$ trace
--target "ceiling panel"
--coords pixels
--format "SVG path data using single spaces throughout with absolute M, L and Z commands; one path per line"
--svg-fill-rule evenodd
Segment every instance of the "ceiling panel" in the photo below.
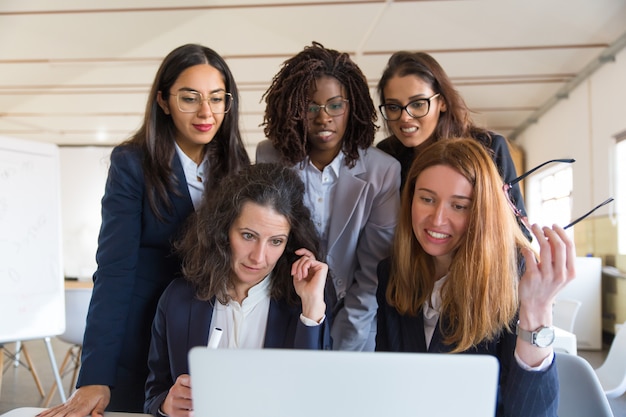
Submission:
M 263 134 L 261 126 L 264 104 L 260 99 L 283 61 L 314 41 L 351 54 L 367 77 L 377 105 L 375 86 L 390 54 L 399 49 L 428 51 L 440 62 L 475 113 L 475 121 L 509 136 L 563 89 L 581 77 L 607 48 L 623 47 L 626 42 L 626 0 L 428 1 L 356 1 L 184 0 L 111 0 L 103 2 L 32 0 L 28 1 L 6 0 L 0 3 L 0 135 L 69 145 L 113 145 L 127 138 L 141 123 L 148 91 L 161 59 L 176 46 L 194 41 L 211 47 L 226 57 L 240 88 L 242 133 L 251 153 Z M 378 140 L 386 135 L 381 129 Z

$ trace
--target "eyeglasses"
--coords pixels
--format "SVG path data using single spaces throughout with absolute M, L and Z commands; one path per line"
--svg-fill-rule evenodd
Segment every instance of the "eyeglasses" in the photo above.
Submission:
M 425 116 L 429 113 L 431 101 L 441 95 L 438 93 L 428 98 L 420 99 L 409 102 L 406 106 L 403 107 L 397 104 L 383 104 L 378 107 L 384 119 L 388 121 L 396 121 L 400 119 L 403 110 L 405 110 L 409 116 L 416 118 L 420 118 Z
M 229 111 L 232 103 L 232 94 L 224 92 L 217 92 L 209 94 L 205 99 L 201 93 L 194 91 L 187 91 L 183 90 L 178 92 L 178 94 L 170 94 L 177 98 L 177 104 L 179 111 L 187 113 L 198 112 L 202 107 L 202 102 L 207 101 L 212 113 L 217 114 L 224 114 Z
M 514 185 L 518 183 L 539 169 L 548 164 L 556 162 L 567 163 L 572 163 L 576 161 L 573 159 L 554 159 L 545 162 L 535 167 L 509 182 L 503 185 L 503 190 L 511 208 L 527 229 L 530 231 L 530 226 L 526 218 L 520 210 L 516 207 L 511 198 L 510 191 Z M 584 219 L 600 208 L 606 205 L 614 200 L 614 198 L 610 197 L 583 215 L 579 217 L 564 227 L 564 229 L 568 229 Z
M 342 98 L 337 98 L 329 100 L 325 105 L 319 105 L 315 103 L 309 103 L 307 110 L 307 116 L 310 120 L 316 118 L 322 109 L 326 112 L 329 116 L 334 117 L 342 115 L 346 112 L 348 105 L 349 100 Z

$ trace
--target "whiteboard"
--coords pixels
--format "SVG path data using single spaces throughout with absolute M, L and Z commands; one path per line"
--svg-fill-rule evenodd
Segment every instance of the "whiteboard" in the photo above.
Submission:
M 60 172 L 58 147 L 54 145 L 0 136 L 0 343 L 12 341 L 35 339 L 58 335 L 64 332 L 65 324 L 64 301 L 64 282 L 62 263 L 60 199 Z

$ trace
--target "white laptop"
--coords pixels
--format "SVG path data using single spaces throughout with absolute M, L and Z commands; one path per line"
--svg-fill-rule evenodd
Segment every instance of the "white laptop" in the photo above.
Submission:
M 387 417 L 439 416 L 490 417 L 495 416 L 499 368 L 498 360 L 492 356 L 468 354 L 432 354 L 261 349 L 255 350 L 215 349 L 196 347 L 191 350 L 189 356 L 194 415 L 198 417 Z

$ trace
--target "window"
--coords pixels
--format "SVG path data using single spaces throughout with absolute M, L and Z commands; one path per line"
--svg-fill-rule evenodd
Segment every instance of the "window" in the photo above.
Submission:
M 529 180 L 528 188 L 529 196 L 538 196 L 529 201 L 528 210 L 530 223 L 536 223 L 542 225 L 548 225 L 557 224 L 563 226 L 569 223 L 571 218 L 572 204 L 573 174 L 571 165 L 568 164 L 564 165 L 562 164 L 552 169 L 533 175 Z

